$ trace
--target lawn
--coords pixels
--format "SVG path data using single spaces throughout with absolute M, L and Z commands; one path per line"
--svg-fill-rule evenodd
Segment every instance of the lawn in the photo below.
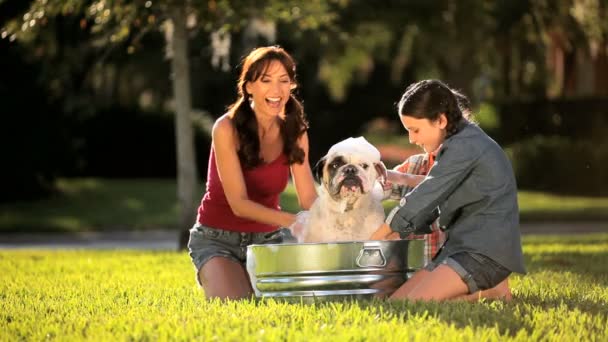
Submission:
M 48 251 L 32 250 L 0 251 L 0 307 L 0 341 L 32 340 L 163 340 L 304 341 L 315 340 L 430 341 L 437 340 L 462 341 L 606 341 L 608 335 L 608 234 L 554 237 L 524 236 L 524 246 L 528 275 L 511 277 L 514 296 L 513 302 L 445 303 L 425 303 L 365 301 L 347 301 L 306 304 L 267 300 L 250 300 L 226 302 L 206 301 L 202 292 L 195 284 L 193 269 L 186 253 L 139 251 Z
M 63 231 L 74 231 L 120 229 L 160 229 L 175 228 L 177 217 L 176 189 L 174 180 L 164 179 L 123 179 L 115 180 L 91 179 L 62 179 L 56 184 L 60 192 L 52 198 L 30 202 L 0 203 L 0 232 Z M 556 220 L 567 221 L 608 221 L 608 197 L 593 198 L 587 197 L 563 196 L 536 192 L 520 191 L 519 196 L 521 217 L 522 221 L 552 221 Z M 294 188 L 290 185 L 281 198 L 281 204 L 284 209 L 291 212 L 298 212 L 298 207 Z M 391 201 L 385 201 L 385 209 L 396 204 Z M 200 195 L 203 191 L 202 184 Z

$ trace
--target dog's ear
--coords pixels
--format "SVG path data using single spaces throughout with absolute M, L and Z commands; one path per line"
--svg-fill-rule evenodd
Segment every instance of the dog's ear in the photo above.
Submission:
M 322 157 L 316 164 L 312 169 L 314 178 L 317 182 L 318 184 L 322 184 L 322 181 L 323 171 L 326 161 L 326 157 Z
M 374 166 L 376 170 L 378 178 L 380 178 L 380 181 L 383 185 L 387 178 L 387 169 L 383 162 L 381 161 L 377 163 L 374 163 Z

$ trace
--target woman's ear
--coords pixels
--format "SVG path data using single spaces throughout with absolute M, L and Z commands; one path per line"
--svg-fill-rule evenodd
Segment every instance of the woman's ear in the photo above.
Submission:
M 293 82 L 290 84 L 290 90 L 293 90 L 297 88 L 297 84 Z
M 251 86 L 250 82 L 246 82 L 245 85 L 246 96 L 251 96 Z

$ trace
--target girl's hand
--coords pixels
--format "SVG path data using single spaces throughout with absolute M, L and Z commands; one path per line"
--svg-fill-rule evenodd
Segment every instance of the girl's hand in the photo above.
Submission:
M 387 181 L 394 184 L 402 185 L 410 187 L 414 187 L 424 180 L 425 176 L 421 175 L 417 175 L 393 170 L 389 170 L 387 176 Z
M 400 238 L 399 233 L 392 231 L 389 225 L 385 223 L 383 223 L 372 235 L 369 240 L 399 240 Z

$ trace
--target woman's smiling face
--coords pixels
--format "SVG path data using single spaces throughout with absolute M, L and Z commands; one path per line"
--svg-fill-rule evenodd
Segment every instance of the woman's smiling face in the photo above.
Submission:
M 290 97 L 291 91 L 295 85 L 290 78 L 283 64 L 277 60 L 274 60 L 269 63 L 267 68 L 259 78 L 252 82 L 247 82 L 246 87 L 247 92 L 251 97 L 253 101 L 252 105 L 254 110 L 258 115 L 267 116 L 282 116 L 284 111 L 285 106 Z
M 403 115 L 399 116 L 404 127 L 408 132 L 410 143 L 415 144 L 418 146 L 422 147 L 425 152 L 430 153 L 435 152 L 441 145 L 445 141 L 447 121 L 446 115 L 442 113 L 436 120 L 431 120 L 424 118 L 415 118 L 411 116 Z

